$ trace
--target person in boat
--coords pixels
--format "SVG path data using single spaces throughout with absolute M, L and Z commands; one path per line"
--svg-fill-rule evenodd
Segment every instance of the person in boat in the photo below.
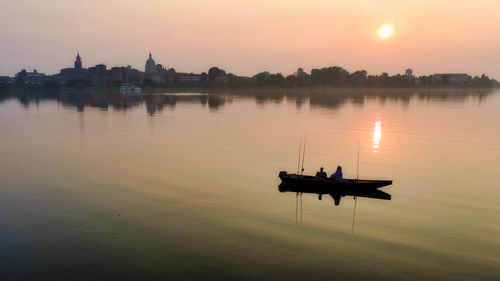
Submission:
M 336 172 L 331 175 L 330 178 L 331 179 L 337 182 L 344 182 L 342 170 L 342 167 L 340 166 L 338 166 Z
M 316 177 L 323 178 L 327 178 L 327 174 L 328 173 L 324 172 L 324 168 L 322 167 L 319 169 L 321 170 L 316 173 Z

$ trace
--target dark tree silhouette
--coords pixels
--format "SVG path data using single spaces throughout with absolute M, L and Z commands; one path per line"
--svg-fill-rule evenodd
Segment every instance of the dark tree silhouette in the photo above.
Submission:
M 224 70 L 217 67 L 213 67 L 209 69 L 208 74 L 208 79 L 211 83 L 212 82 L 214 81 L 216 77 L 221 77 L 226 76 L 226 72 Z
M 367 79 L 367 72 L 364 70 L 360 70 L 362 71 L 356 71 L 349 76 L 349 84 L 353 86 L 362 86 L 365 82 Z
M 200 74 L 200 83 L 207 83 L 208 81 L 208 77 L 207 73 L 204 72 Z
M 326 68 L 318 69 L 311 69 L 311 82 L 315 85 L 325 85 L 338 86 L 346 84 L 349 77 L 349 72 L 340 67 L 335 66 Z

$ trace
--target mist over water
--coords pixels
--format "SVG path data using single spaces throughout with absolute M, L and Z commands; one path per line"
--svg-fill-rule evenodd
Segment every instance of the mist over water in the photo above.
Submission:
M 318 90 L 304 93 L 297 91 L 153 94 L 136 96 L 97 92 L 81 93 L 18 94 L 0 100 L 0 280 L 91 280 L 105 279 L 126 280 L 332 280 L 419 280 L 493 280 L 499 277 L 500 195 L 497 178 L 500 153 L 500 93 L 469 90 Z M 392 179 L 395 184 L 381 189 L 392 196 L 391 201 L 358 197 L 353 225 L 354 199 L 346 195 L 336 207 L 331 197 L 305 194 L 298 198 L 295 193 L 278 191 L 278 171 L 296 172 L 299 143 L 307 133 L 307 144 L 304 167 L 306 174 L 313 174 L 323 166 L 329 175 L 341 164 L 346 178 L 356 177 L 358 141 L 360 145 L 360 179 Z

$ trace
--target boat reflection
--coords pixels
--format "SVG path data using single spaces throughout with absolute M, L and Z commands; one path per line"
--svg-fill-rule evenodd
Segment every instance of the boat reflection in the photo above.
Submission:
M 321 200 L 324 194 L 330 195 L 333 199 L 336 206 L 339 206 L 341 198 L 346 196 L 361 197 L 376 199 L 387 200 L 391 200 L 391 195 L 385 192 L 381 191 L 377 189 L 344 189 L 334 190 L 331 192 L 325 193 L 324 189 L 319 188 L 312 186 L 307 187 L 287 184 L 280 184 L 278 187 L 279 192 L 293 192 L 299 194 L 305 193 L 318 194 L 319 196 L 319 200 Z

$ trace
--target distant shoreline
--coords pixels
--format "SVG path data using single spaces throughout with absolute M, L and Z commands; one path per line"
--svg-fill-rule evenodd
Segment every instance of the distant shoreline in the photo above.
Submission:
M 83 69 L 81 57 L 78 53 L 73 68 L 63 68 L 58 74 L 46 75 L 35 70 L 29 72 L 24 69 L 19 72 L 13 77 L 0 77 L 0 92 L 14 89 L 33 90 L 57 90 L 62 89 L 69 90 L 78 89 L 107 90 L 122 87 L 139 91 L 138 86 L 145 92 L 197 90 L 198 91 L 212 91 L 220 89 L 243 89 L 247 90 L 266 89 L 277 89 L 294 90 L 332 88 L 442 88 L 485 88 L 500 87 L 500 83 L 484 74 L 473 77 L 465 73 L 445 73 L 415 76 L 412 69 L 406 69 L 404 74 L 389 75 L 386 71 L 379 75 L 368 74 L 365 70 L 350 72 L 340 66 L 334 66 L 311 69 L 310 73 L 305 72 L 303 68 L 298 68 L 296 72 L 286 75 L 264 71 L 251 76 L 240 76 L 230 73 L 218 67 L 211 67 L 208 71 L 199 74 L 178 72 L 172 68 L 167 69 L 155 62 L 150 54 L 146 62 L 144 71 L 127 66 L 108 69 L 106 65 L 102 64 Z

